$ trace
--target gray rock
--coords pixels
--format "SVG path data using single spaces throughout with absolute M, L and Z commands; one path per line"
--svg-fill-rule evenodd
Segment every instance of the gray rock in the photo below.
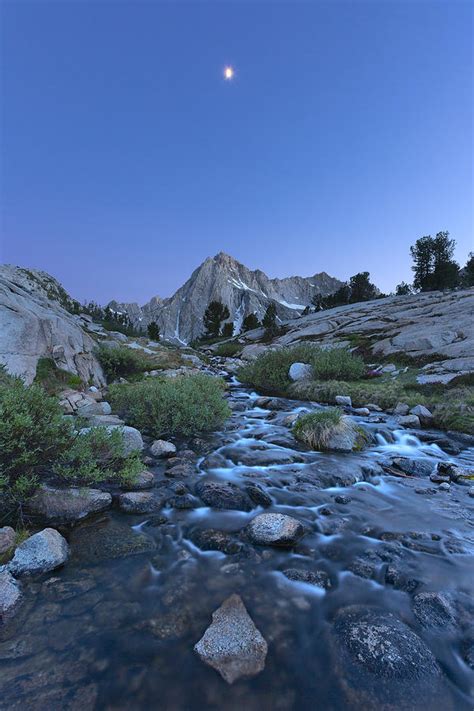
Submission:
M 456 615 L 453 603 L 449 596 L 445 594 L 437 592 L 422 592 L 414 596 L 413 603 L 413 611 L 416 618 L 422 627 L 427 628 L 453 628 L 456 623 Z
M 312 366 L 308 364 L 296 362 L 290 366 L 288 374 L 290 379 L 295 382 L 300 381 L 308 380 L 312 378 L 313 372 Z
M 474 486 L 471 486 L 468 491 L 468 495 L 473 498 L 474 498 Z
M 0 362 L 6 365 L 8 371 L 22 377 L 28 385 L 35 379 L 37 361 L 43 357 L 52 358 L 59 367 L 81 377 L 84 383 L 92 378 L 97 385 L 105 385 L 104 373 L 95 355 L 96 343 L 89 334 L 87 322 L 65 310 L 61 304 L 64 293 L 60 284 L 53 278 L 44 272 L 32 269 L 24 269 L 8 265 L 0 265 Z
M 4 554 L 12 548 L 15 542 L 16 535 L 14 529 L 8 525 L 4 527 L 0 528 L 0 555 Z
M 12 617 L 16 612 L 22 600 L 22 595 L 20 583 L 14 578 L 8 570 L 2 570 L 0 573 L 0 623 L 3 623 Z
M 403 427 L 417 429 L 421 427 L 420 419 L 415 415 L 407 415 L 398 417 L 398 424 Z
M 431 412 L 424 405 L 418 405 L 410 410 L 410 414 L 418 417 L 422 425 L 431 425 L 433 421 L 433 416 Z
M 195 490 L 197 494 L 207 506 L 218 509 L 231 510 L 250 511 L 254 506 L 248 495 L 236 485 L 230 482 L 224 483 L 206 480 L 202 480 L 197 483 Z
M 393 411 L 393 414 L 397 416 L 405 416 L 409 414 L 410 410 L 409 406 L 408 404 L 399 402 L 396 406 Z
M 354 413 L 359 416 L 368 416 L 370 415 L 370 411 L 368 407 L 359 407 L 361 408 L 356 408 L 354 409 Z
M 248 525 L 245 530 L 248 536 L 252 542 L 258 545 L 291 546 L 295 544 L 305 533 L 305 528 L 301 522 L 294 518 L 285 514 L 271 513 L 263 513 L 256 516 Z
M 42 574 L 55 569 L 63 565 L 67 560 L 69 556 L 69 547 L 64 537 L 57 530 L 50 528 L 46 528 L 27 539 L 17 547 L 13 559 L 8 563 L 7 568 L 14 576 L 19 577 L 26 575 Z
M 154 494 L 146 491 L 133 491 L 119 495 L 119 507 L 123 512 L 131 514 L 141 514 L 155 512 L 159 510 L 162 506 L 162 500 Z
M 373 403 L 368 403 L 366 406 L 367 409 L 372 412 L 381 412 L 383 411 L 381 407 Z
M 57 488 L 41 485 L 28 503 L 28 511 L 48 523 L 63 524 L 72 523 L 82 520 L 88 516 L 108 509 L 112 503 L 112 494 L 96 489 L 91 489 L 83 487 Z
M 327 572 L 323 570 L 309 571 L 310 570 L 292 568 L 284 570 L 283 573 L 289 580 L 296 582 L 301 582 L 315 586 L 324 589 L 330 589 L 332 585 L 330 578 Z
M 150 489 L 154 486 L 154 481 L 155 481 L 153 473 L 148 471 L 143 471 L 129 484 L 124 484 L 120 487 L 125 490 L 138 491 Z
M 335 398 L 335 402 L 337 405 L 344 406 L 352 407 L 352 401 L 350 396 L 346 396 L 338 395 Z
M 155 440 L 152 444 L 150 448 L 151 454 L 155 457 L 167 457 L 172 455 L 177 452 L 176 447 L 173 443 L 163 440 Z
M 106 415 L 111 415 L 111 408 L 110 404 L 104 401 L 98 402 L 94 400 L 93 401 L 87 402 L 87 401 L 83 404 L 79 403 L 77 410 L 77 414 L 80 416 L 88 418 L 88 417 Z
M 125 426 L 112 424 L 105 427 L 110 432 L 119 429 L 122 434 L 125 455 L 131 454 L 131 453 L 143 450 L 144 444 L 141 433 L 135 428 L 129 426 Z M 90 427 L 80 429 L 78 433 L 86 433 L 90 431 Z
M 410 476 L 421 477 L 431 477 L 434 472 L 437 463 L 428 459 L 414 459 L 406 457 L 396 457 L 392 459 L 392 465 Z
M 219 608 L 212 615 L 212 623 L 194 648 L 201 660 L 220 673 L 224 680 L 230 684 L 241 678 L 247 678 L 255 676 L 264 669 L 268 647 L 266 642 L 250 617 L 240 596 L 234 593 L 223 602 Z

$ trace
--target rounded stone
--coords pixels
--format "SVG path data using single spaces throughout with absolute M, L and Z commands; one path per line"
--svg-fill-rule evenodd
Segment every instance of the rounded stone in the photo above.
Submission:
M 305 529 L 302 523 L 294 518 L 285 514 L 271 513 L 264 513 L 258 515 L 250 522 L 246 528 L 247 533 L 252 542 L 261 545 L 290 546 L 297 542 L 305 534 Z

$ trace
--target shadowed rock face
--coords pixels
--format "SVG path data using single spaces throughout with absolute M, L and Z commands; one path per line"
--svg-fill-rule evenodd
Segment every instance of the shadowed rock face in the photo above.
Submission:
M 240 596 L 234 593 L 223 602 L 221 606 L 212 615 L 213 621 L 194 648 L 202 660 L 207 664 L 218 671 L 224 679 L 230 684 L 241 678 L 248 678 L 256 675 L 264 669 L 267 652 L 267 643 L 251 619 Z
M 0 268 L 0 362 L 6 365 L 8 371 L 23 378 L 28 385 L 35 378 L 37 362 L 42 357 L 52 358 L 58 367 L 81 376 L 85 383 L 91 379 L 98 385 L 105 384 L 103 372 L 94 354 L 95 342 L 86 331 L 87 321 L 76 315 L 69 313 L 61 304 L 60 298 L 65 302 L 69 298 L 57 281 L 44 272 L 33 270 L 26 270 L 3 264 Z
M 220 253 L 214 257 L 206 259 L 193 273 L 188 281 L 171 297 L 162 301 L 156 297 L 142 307 L 135 304 L 125 304 L 114 301 L 109 304 L 112 309 L 127 313 L 136 326 L 145 326 L 152 321 L 157 322 L 164 337 L 182 343 L 189 342 L 203 333 L 203 316 L 206 308 L 210 301 L 219 300 L 228 306 L 235 332 L 239 332 L 244 317 L 251 313 L 256 313 L 258 318 L 262 318 L 268 305 L 272 302 L 276 304 L 279 319 L 295 318 L 310 303 L 316 294 L 329 295 L 341 286 L 341 282 L 323 272 L 312 277 L 291 277 L 283 279 L 270 279 L 260 270 L 252 271 L 227 254 Z

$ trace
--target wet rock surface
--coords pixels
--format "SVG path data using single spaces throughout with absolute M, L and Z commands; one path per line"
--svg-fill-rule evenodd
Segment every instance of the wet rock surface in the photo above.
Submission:
M 28 538 L 16 548 L 15 553 L 12 559 L 8 564 L 8 569 L 15 577 L 42 574 L 54 570 L 64 564 L 67 560 L 69 556 L 69 549 L 66 539 L 55 529 L 47 528 L 39 532 Z
M 264 668 L 268 647 L 266 642 L 250 617 L 240 596 L 234 594 L 224 601 L 218 609 L 212 615 L 213 620 L 203 636 L 195 646 L 195 650 L 204 662 L 218 671 L 226 682 L 230 684 L 241 678 L 246 678 L 254 676 L 261 672 Z
M 41 575 L 6 578 L 13 586 L 21 586 L 21 602 L 0 627 L 0 707 L 8 709 L 151 709 L 236 709 L 293 711 L 297 709 L 408 711 L 470 709 L 474 652 L 474 586 L 472 572 L 474 500 L 469 495 L 474 458 L 474 440 L 432 430 L 406 430 L 392 414 L 358 415 L 354 421 L 363 425 L 371 438 L 365 450 L 354 453 L 316 453 L 295 441 L 290 428 L 300 413 L 313 410 L 315 404 L 256 395 L 228 379 L 232 416 L 221 432 L 175 443 L 178 451 L 168 458 L 147 458 L 152 488 L 127 491 L 112 488 L 113 507 L 60 529 L 70 548 L 67 564 Z M 204 652 L 212 666 L 193 650 L 213 627 L 212 614 L 237 595 L 207 637 L 213 644 Z M 137 507 L 126 513 L 119 508 L 120 496 L 131 495 Z M 148 510 L 149 501 L 159 501 L 157 509 Z
M 91 515 L 108 509 L 112 503 L 112 497 L 109 493 L 96 489 L 91 489 L 83 487 L 57 488 L 42 485 L 29 502 L 28 511 L 34 518 L 52 524 L 65 524 L 79 521 Z

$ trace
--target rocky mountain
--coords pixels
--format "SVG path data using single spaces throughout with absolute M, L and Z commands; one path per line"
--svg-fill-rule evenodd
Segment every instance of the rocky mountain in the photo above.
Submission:
M 299 316 L 305 307 L 310 304 L 316 294 L 327 295 L 337 290 L 343 283 L 323 272 L 306 278 L 296 276 L 282 279 L 271 279 L 261 270 L 252 271 L 227 254 L 221 252 L 212 258 L 208 258 L 194 271 L 189 279 L 172 297 L 162 300 L 156 297 L 142 307 L 135 303 L 130 304 L 113 301 L 109 305 L 113 310 L 127 313 L 135 326 L 145 326 L 152 321 L 157 321 L 164 338 L 184 345 L 203 334 L 203 318 L 206 307 L 212 299 L 221 301 L 229 308 L 230 318 L 234 325 L 234 332 L 239 333 L 244 317 L 254 312 L 261 320 L 269 303 L 276 303 L 278 319 L 285 320 Z
M 55 279 L 46 273 L 38 270 L 20 268 L 9 265 L 0 265 L 0 363 L 5 365 L 9 372 L 21 376 L 29 385 L 34 379 L 38 360 L 42 357 L 52 358 L 58 367 L 81 376 L 84 382 L 92 381 L 99 386 L 106 382 L 101 368 L 94 355 L 95 341 L 88 331 L 89 327 L 93 328 L 90 317 L 71 313 L 79 306 Z

